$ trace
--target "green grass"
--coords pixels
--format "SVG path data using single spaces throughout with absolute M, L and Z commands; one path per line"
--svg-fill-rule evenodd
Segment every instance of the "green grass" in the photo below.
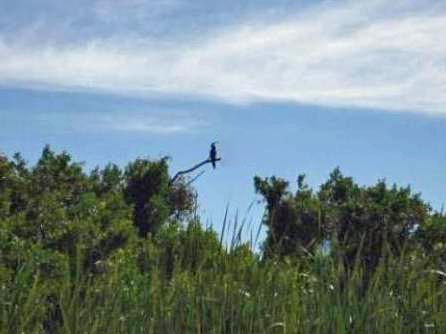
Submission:
M 60 321 L 50 321 L 53 333 L 99 333 L 313 333 L 446 333 L 446 309 L 444 273 L 428 270 L 422 260 L 408 259 L 388 260 L 380 266 L 370 280 L 368 289 L 364 289 L 361 270 L 357 269 L 347 278 L 341 265 L 331 258 L 322 256 L 297 262 L 285 261 L 262 261 L 243 247 L 236 247 L 232 251 L 220 252 L 210 260 L 196 263 L 195 268 L 185 268 L 186 259 L 177 256 L 168 273 L 161 261 L 151 263 L 150 270 L 142 272 L 138 269 L 136 257 L 123 251 L 120 257 L 100 275 L 83 274 L 79 264 L 75 273 L 65 272 L 63 278 L 56 281 L 45 280 L 38 274 L 30 275 L 25 262 L 12 280 L 4 280 L 0 288 L 0 333 L 45 333 L 42 323 L 49 317 L 51 305 L 60 305 L 51 314 Z

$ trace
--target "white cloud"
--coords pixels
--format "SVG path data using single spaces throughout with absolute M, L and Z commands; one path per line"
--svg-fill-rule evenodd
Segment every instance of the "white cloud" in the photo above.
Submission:
M 97 111 L 79 112 L 71 110 L 64 110 L 60 112 L 53 111 L 49 112 L 37 111 L 29 116 L 30 124 L 42 124 L 46 130 L 66 132 L 112 132 L 119 132 L 123 133 L 128 132 L 150 135 L 172 135 L 188 133 L 192 133 L 198 130 L 205 128 L 209 125 L 206 120 L 195 117 L 193 112 L 187 111 L 177 111 L 173 112 L 166 109 L 154 110 L 137 111 L 121 110 Z M 12 119 L 13 122 L 22 123 L 22 117 Z
M 129 118 L 129 114 L 126 114 L 125 117 L 118 117 L 102 116 L 95 125 L 96 129 L 104 129 L 108 131 L 131 132 L 135 133 L 136 132 L 148 134 L 165 135 L 170 135 L 182 133 L 187 133 L 193 131 L 206 125 L 205 123 L 190 119 L 172 118 L 160 117 L 156 118 L 152 117 L 143 117 Z
M 259 101 L 289 101 L 330 106 L 347 106 L 423 112 L 440 115 L 446 112 L 446 12 L 430 13 L 428 7 L 413 6 L 409 9 L 397 2 L 393 5 L 380 1 L 345 3 L 341 6 L 325 5 L 314 8 L 284 22 L 246 22 L 206 36 L 205 40 L 197 39 L 175 43 L 132 36 L 124 36 L 108 39 L 86 41 L 75 45 L 59 45 L 29 48 L 11 43 L 0 42 L 0 84 L 39 87 L 49 89 L 84 89 L 142 96 L 152 96 L 158 94 L 182 94 L 214 98 L 236 103 L 247 103 Z

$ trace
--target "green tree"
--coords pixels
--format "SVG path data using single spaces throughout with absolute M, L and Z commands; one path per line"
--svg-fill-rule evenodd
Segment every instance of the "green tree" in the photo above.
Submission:
M 253 178 L 256 192 L 262 195 L 266 203 L 266 211 L 263 220 L 268 229 L 267 236 L 264 246 L 265 255 L 268 257 L 276 255 L 283 256 L 311 254 L 315 252 L 321 245 L 323 235 L 320 224 L 320 210 L 319 201 L 305 182 L 305 176 L 301 174 L 298 178 L 298 191 L 293 195 L 288 189 L 289 184 L 285 180 L 274 177 L 262 179 L 258 177 Z
M 428 219 L 426 223 L 419 226 L 416 231 L 416 237 L 421 247 L 421 249 L 425 257 L 431 261 L 436 267 L 444 271 L 446 267 L 446 216 L 442 213 L 435 213 Z
M 126 185 L 124 191 L 125 198 L 128 204 L 133 205 L 133 219 L 141 237 L 146 237 L 150 234 L 156 233 L 163 224 L 173 215 L 180 217 L 188 213 L 192 210 L 194 202 L 194 197 L 192 191 L 183 183 L 179 182 L 171 186 L 168 170 L 167 158 L 163 158 L 158 161 L 152 161 L 145 159 L 138 159 L 127 166 L 125 173 Z
M 274 177 L 262 179 L 258 177 L 254 178 L 256 192 L 262 195 L 266 203 L 266 210 L 263 221 L 268 229 L 264 249 L 267 256 L 276 255 L 281 256 L 313 254 L 329 243 L 331 251 L 342 258 L 347 268 L 353 268 L 357 259 L 364 268 L 372 272 L 386 252 L 398 257 L 405 247 L 412 247 L 416 242 L 414 235 L 415 229 L 419 227 L 424 231 L 423 227 L 430 215 L 430 207 L 416 194 L 412 194 L 410 187 L 388 187 L 385 181 L 379 181 L 373 186 L 360 186 L 354 182 L 352 178 L 343 176 L 339 169 L 335 169 L 316 194 L 306 185 L 304 175 L 298 176 L 298 189 L 294 195 L 288 190 L 289 184 L 285 180 Z
M 362 265 L 369 270 L 373 270 L 386 252 L 398 257 L 405 248 L 410 246 L 413 242 L 413 232 L 416 227 L 424 224 L 430 212 L 429 206 L 421 200 L 419 194 L 412 194 L 409 187 L 398 187 L 394 185 L 389 188 L 384 180 L 378 181 L 375 185 L 361 187 L 354 182 L 352 178 L 343 176 L 339 169 L 335 169 L 331 174 L 327 182 L 322 185 L 318 194 L 321 203 L 323 216 L 322 223 L 324 229 L 334 243 L 333 247 L 341 253 L 348 268 L 353 267 L 356 259 L 360 260 Z
M 73 162 L 69 154 L 65 152 L 57 154 L 47 145 L 35 166 L 29 168 L 18 153 L 11 162 L 4 158 L 0 163 L 1 178 L 0 183 L 0 224 L 5 242 L 2 246 L 3 259 L 7 259 L 8 267 L 15 271 L 21 262 L 30 256 L 25 249 L 42 249 L 40 263 L 57 263 L 57 261 L 42 260 L 42 256 L 49 259 L 55 256 L 61 260 L 74 261 L 77 252 L 81 251 L 85 260 L 85 267 L 92 270 L 97 261 L 107 259 L 115 250 L 128 244 L 133 238 L 134 233 L 130 207 L 125 202 L 121 191 L 108 185 L 113 183 L 108 175 L 117 169 L 107 167 L 99 173 L 103 178 L 95 183 L 95 177 L 84 174 L 81 163 Z M 51 276 L 57 269 L 44 270 Z M 73 261 L 72 268 L 76 265 Z

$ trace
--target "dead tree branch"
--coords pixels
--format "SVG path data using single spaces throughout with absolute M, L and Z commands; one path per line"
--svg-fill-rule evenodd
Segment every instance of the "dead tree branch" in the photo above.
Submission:
M 209 159 L 209 158 L 205 160 L 186 170 L 178 171 L 170 181 L 170 185 L 174 184 L 175 181 L 181 176 L 192 172 L 206 164 L 211 163 L 212 163 L 212 159 Z M 222 158 L 218 158 L 213 161 L 220 161 L 221 159 Z
M 202 171 L 195 176 L 186 183 L 186 186 L 188 186 L 194 182 L 206 172 L 204 170 Z

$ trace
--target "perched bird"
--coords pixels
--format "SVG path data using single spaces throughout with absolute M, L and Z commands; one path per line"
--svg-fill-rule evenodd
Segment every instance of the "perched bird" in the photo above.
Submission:
M 212 163 L 212 165 L 214 169 L 216 168 L 217 154 L 216 143 L 218 142 L 215 142 L 211 143 L 211 151 L 210 149 L 209 157 Z

